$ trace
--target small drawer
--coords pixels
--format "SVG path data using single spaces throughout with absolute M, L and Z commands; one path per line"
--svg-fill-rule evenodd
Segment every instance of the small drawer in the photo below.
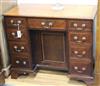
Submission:
M 55 19 L 35 19 L 29 18 L 28 21 L 29 28 L 38 29 L 52 29 L 65 30 L 66 26 L 66 24 L 65 20 Z
M 12 58 L 12 67 L 13 67 L 17 68 L 15 67 L 24 68 L 29 68 L 30 66 L 30 60 L 27 58 L 23 58 L 19 57 L 21 58 L 15 57 L 17 58 Z
M 20 33 L 22 34 L 18 34 L 18 30 L 14 29 L 6 29 L 6 32 L 8 40 L 19 41 L 27 41 L 28 39 L 28 31 L 24 30 L 20 30 Z
M 93 75 L 91 74 L 93 71 L 93 66 L 91 62 L 91 61 L 86 59 L 86 60 L 72 59 L 70 61 L 70 73 L 75 74 L 89 75 Z
M 11 54 L 20 54 L 29 53 L 30 52 L 28 44 L 27 44 L 23 42 L 9 42 L 9 49 Z
M 86 48 L 86 46 L 82 47 L 73 46 L 72 48 L 71 46 L 69 52 L 70 58 L 80 58 L 78 59 L 91 58 L 92 56 L 92 52 L 91 54 L 92 50 L 91 52 L 91 47 L 87 46 Z
M 69 20 L 69 30 L 82 31 L 92 31 L 92 25 L 93 25 L 91 20 Z
M 5 23 L 7 24 L 5 24 L 8 29 L 8 27 L 13 28 L 17 28 L 19 24 L 20 29 L 21 28 L 24 27 L 26 27 L 26 19 L 25 18 L 13 17 L 5 17 Z M 24 28 L 24 29 L 25 29 L 26 28 Z
M 90 32 L 74 32 L 72 31 L 68 33 L 69 44 L 70 43 L 82 44 L 82 45 L 86 43 L 91 43 L 92 45 L 92 33 Z

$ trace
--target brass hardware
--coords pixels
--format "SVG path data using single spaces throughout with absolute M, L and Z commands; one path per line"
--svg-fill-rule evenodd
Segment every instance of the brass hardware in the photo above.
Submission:
M 76 66 L 73 68 L 76 70 L 79 68 Z
M 24 50 L 24 46 L 21 46 L 19 49 L 15 44 L 14 48 L 16 52 L 22 52 Z
M 26 61 L 23 61 L 23 64 L 26 65 Z
M 18 60 L 17 59 L 16 64 L 19 64 L 21 62 Z
M 76 36 L 73 37 L 75 41 L 76 40 L 79 38 Z
M 78 51 L 74 51 L 75 54 L 78 54 Z
M 76 27 L 78 26 L 77 23 L 74 23 L 73 26 Z
M 81 69 L 84 71 L 87 69 L 84 67 Z
M 82 24 L 83 29 L 85 26 L 86 28 L 86 24 Z
M 84 36 L 83 35 L 82 40 L 86 40 L 86 37 Z
M 78 30 L 80 31 L 84 29 L 79 27 L 75 29 Z

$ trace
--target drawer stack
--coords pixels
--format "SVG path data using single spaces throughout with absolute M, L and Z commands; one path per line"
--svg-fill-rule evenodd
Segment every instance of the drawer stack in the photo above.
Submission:
M 30 45 L 29 34 L 27 30 L 26 21 L 26 19 L 25 18 L 13 17 L 5 17 L 5 22 L 4 20 L 5 24 L 5 29 L 7 37 L 9 50 L 10 51 L 9 53 L 11 58 L 12 70 L 12 74 L 14 74 L 15 70 L 16 72 L 20 69 L 25 70 L 23 69 L 32 69 L 32 61 L 31 54 Z M 13 78 L 16 78 L 15 75 L 12 75 Z M 25 74 L 24 70 L 23 72 Z
M 93 47 L 93 38 L 92 25 L 92 21 L 90 20 L 70 20 L 69 23 L 68 33 L 69 51 L 69 69 L 70 75 L 78 77 L 77 76 L 81 77 L 79 76 L 92 76 L 93 70 L 93 51 L 92 53 L 93 49 L 92 51 Z

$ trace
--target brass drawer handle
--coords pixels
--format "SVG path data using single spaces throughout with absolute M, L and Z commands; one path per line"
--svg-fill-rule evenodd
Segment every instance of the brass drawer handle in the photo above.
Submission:
M 76 70 L 78 70 L 78 67 L 76 66 L 73 68 Z
M 21 62 L 18 60 L 16 60 L 16 64 L 19 64 Z
M 78 36 L 74 36 L 73 39 L 76 40 L 78 39 Z
M 78 70 L 77 72 L 79 73 L 83 73 L 83 71 Z
M 52 25 L 53 27 L 53 22 L 47 22 L 49 21 L 45 22 L 41 22 L 41 24 L 43 27 L 44 28 L 49 29 L 47 28 L 51 28 Z
M 77 28 L 76 29 L 76 30 L 81 31 L 83 30 L 83 28 L 79 27 Z
M 12 34 L 11 32 L 12 36 L 16 36 L 16 33 L 12 32 Z
M 23 22 L 20 20 L 18 20 L 17 23 L 20 24 Z
M 22 73 L 25 75 L 28 73 L 24 72 Z
M 74 54 L 78 56 L 79 57 L 84 57 L 82 56 L 86 54 L 86 51 L 82 51 L 82 54 L 78 54 L 79 52 L 78 51 L 74 51 Z
M 10 21 L 10 23 L 13 25 L 21 24 L 23 22 L 21 20 L 17 20 L 17 22 L 15 24 L 13 19 L 12 18 Z
M 23 64 L 26 65 L 28 63 L 25 61 L 23 61 Z
M 14 20 L 11 19 L 10 22 L 12 25 L 14 22 Z
M 48 27 L 46 22 L 41 22 L 42 27 L 48 29 L 49 27 L 49 25 Z
M 83 55 L 77 55 L 77 57 L 83 57 Z
M 85 71 L 87 69 L 84 67 L 82 67 L 82 70 Z
M 86 26 L 86 24 L 83 23 L 82 26 L 84 29 Z
M 82 38 L 83 42 L 84 41 L 87 39 L 84 35 Z
M 75 41 L 78 43 L 82 43 L 82 41 L 80 40 Z
M 78 26 L 77 23 L 74 23 L 73 26 L 76 27 Z
M 86 51 L 83 51 L 82 54 L 85 55 L 86 53 Z
M 53 22 L 49 22 L 48 26 L 49 24 L 49 27 L 53 26 Z
M 15 45 L 14 48 L 16 52 L 22 52 L 24 50 L 24 46 L 21 46 L 19 49 L 19 47 Z
M 78 51 L 74 51 L 74 54 L 78 54 Z
M 74 69 L 78 71 L 76 72 L 81 73 L 82 73 L 87 69 L 84 67 L 82 67 L 82 70 L 78 70 L 79 68 L 76 66 L 74 66 Z
M 77 72 L 82 73 L 87 69 L 84 67 L 82 67 L 82 70 L 78 70 Z
M 46 23 L 45 22 L 41 22 L 41 24 L 43 27 Z

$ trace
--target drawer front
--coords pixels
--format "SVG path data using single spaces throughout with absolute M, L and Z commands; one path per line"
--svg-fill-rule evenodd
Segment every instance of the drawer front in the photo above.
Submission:
M 29 52 L 29 47 L 26 43 L 22 42 L 9 42 L 9 49 L 11 54 L 20 54 L 29 53 L 30 51 Z
M 86 20 L 70 20 L 69 23 L 69 30 L 82 31 L 92 31 L 92 24 L 93 26 L 92 21 Z
M 16 29 L 7 29 L 6 32 L 8 40 L 13 41 L 25 41 L 29 40 L 25 38 L 28 38 L 28 32 L 25 30 L 19 30 L 21 31 L 21 35 L 19 34 L 18 33 Z
M 78 44 L 82 44 L 82 45 L 86 43 L 87 45 L 87 43 L 91 43 L 92 45 L 92 33 L 90 32 L 71 32 L 67 33 L 69 34 L 69 42 L 71 43 Z
M 30 62 L 28 58 L 27 58 L 15 57 L 17 58 L 12 58 L 12 66 L 16 68 L 16 67 L 23 68 L 30 68 Z
M 29 18 L 28 21 L 29 28 L 31 28 L 36 29 L 34 28 L 38 29 L 42 29 L 40 28 L 45 29 L 59 29 L 57 30 L 61 29 L 62 30 L 66 28 L 66 24 L 65 20 L 49 19 L 35 19 Z
M 90 73 L 94 72 L 92 71 L 93 69 L 93 64 L 92 66 L 91 61 L 87 60 L 81 60 L 71 59 L 70 62 L 70 73 L 75 74 L 89 75 L 93 75 Z
M 26 27 L 26 19 L 25 18 L 13 17 L 6 17 L 5 19 L 6 27 L 9 28 L 7 27 L 12 28 L 18 28 L 18 24 L 20 28 L 24 27 Z M 24 28 L 24 29 L 25 29 L 26 28 Z
M 83 47 L 72 46 L 72 48 L 71 46 L 69 52 L 70 54 L 69 53 L 70 58 L 80 58 L 78 59 L 87 58 L 91 58 L 92 56 L 92 54 L 91 51 L 92 53 L 91 49 L 92 51 L 91 47 L 87 47 L 89 46 L 85 47 L 86 46 Z

